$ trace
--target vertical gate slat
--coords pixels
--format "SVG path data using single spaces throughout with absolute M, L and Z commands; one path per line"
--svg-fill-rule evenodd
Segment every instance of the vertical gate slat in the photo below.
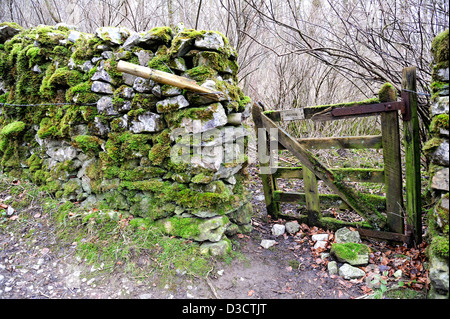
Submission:
M 306 203 L 308 214 L 309 224 L 317 224 L 317 222 L 320 217 L 320 206 L 319 195 L 318 190 L 317 179 L 314 173 L 306 167 L 303 167 L 303 177 Z
M 402 214 L 403 210 L 402 183 L 402 177 L 400 144 L 398 114 L 397 110 L 389 112 L 380 113 L 382 135 L 383 155 L 384 162 L 386 202 L 387 222 L 391 231 L 398 233 L 404 233 L 404 223 Z M 390 100 L 394 100 L 395 94 L 393 87 L 388 86 L 383 89 L 394 91 L 390 94 L 384 94 L 385 96 L 393 98 L 381 101 L 383 102 L 392 102 Z
M 402 93 L 402 97 L 409 103 L 410 113 L 410 120 L 403 122 L 404 132 L 405 153 L 406 175 L 406 196 L 405 200 L 406 204 L 407 220 L 408 230 L 412 230 L 415 244 L 421 243 L 422 239 L 421 204 L 421 187 L 420 164 L 420 147 L 419 124 L 417 109 L 417 100 L 416 87 L 416 67 L 403 68 L 402 77 L 402 88 L 410 91 Z
M 255 112 L 252 108 L 252 115 L 255 126 L 256 135 L 262 144 L 266 146 L 264 150 L 258 148 L 258 152 L 264 152 L 264 154 L 257 154 L 260 161 L 260 170 L 265 170 L 260 176 L 262 181 L 267 213 L 268 214 L 277 218 L 280 212 L 280 203 L 274 200 L 274 191 L 277 189 L 276 184 L 276 180 L 273 176 L 269 158 L 270 152 L 270 146 L 269 137 L 267 132 L 262 122 L 260 112 Z M 269 161 L 267 163 L 261 160 L 261 155 Z M 263 129 L 260 135 L 258 128 L 259 129 Z

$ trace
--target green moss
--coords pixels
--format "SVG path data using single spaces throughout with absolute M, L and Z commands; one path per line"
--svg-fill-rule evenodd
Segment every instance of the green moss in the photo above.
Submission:
M 152 37 L 157 39 L 162 42 L 168 44 L 171 42 L 173 35 L 173 30 L 169 27 L 165 26 L 163 27 L 156 27 L 152 29 L 149 31 L 148 32 Z
M 365 245 L 364 244 L 352 243 L 333 243 L 330 252 L 339 257 L 346 260 L 355 260 L 358 256 L 359 255 L 366 254 L 370 253 L 370 249 Z
M 389 83 L 385 83 L 381 88 L 378 94 L 379 100 L 381 103 L 395 101 L 397 100 L 397 93 L 395 87 L 391 84 Z
M 100 97 L 98 94 L 92 92 L 91 89 L 92 83 L 91 81 L 87 81 L 78 84 L 69 88 L 66 92 L 65 97 L 67 101 L 71 102 L 75 102 L 80 104 L 87 103 L 94 103 L 98 101 Z
M 449 29 L 447 29 L 438 35 L 437 35 L 433 41 L 431 46 L 431 50 L 434 56 L 435 61 L 436 63 L 445 62 L 448 68 L 449 52 Z
M 130 132 L 119 133 L 115 132 L 109 134 L 109 138 L 105 145 L 106 152 L 111 159 L 117 162 L 122 162 L 127 159 L 138 157 L 138 154 L 142 155 L 147 154 L 150 149 L 151 145 L 149 142 L 151 141 L 151 136 L 144 134 L 134 134 Z
M 430 133 L 435 134 L 439 134 L 441 128 L 444 129 L 449 130 L 449 114 L 440 114 L 434 117 L 433 118 L 431 123 L 430 124 L 430 128 L 429 126 Z
M 170 56 L 166 54 L 162 54 L 164 55 L 156 55 L 149 61 L 148 66 L 149 68 L 166 72 L 171 73 L 172 73 L 171 69 L 168 66 L 168 64 L 170 60 Z
M 423 147 L 423 151 L 426 153 L 428 153 L 432 152 L 438 148 L 443 142 L 444 140 L 440 138 L 435 137 L 427 141 Z
M 439 256 L 448 260 L 449 258 L 449 237 L 447 236 L 434 236 L 432 240 L 430 247 L 431 251 L 435 254 Z
M 333 108 L 348 107 L 356 106 L 360 105 L 371 104 L 375 104 L 380 103 L 380 102 L 379 98 L 369 98 L 371 99 L 367 99 L 360 101 L 349 102 L 333 104 L 322 105 L 312 106 L 315 108 L 323 108 L 323 109 L 331 107 Z
M 74 144 L 75 147 L 79 148 L 86 154 L 91 155 L 89 156 L 94 156 L 99 153 L 100 149 L 101 151 L 101 146 L 104 142 L 104 141 L 95 136 L 83 135 L 78 135 L 73 138 Z
M 185 73 L 189 78 L 201 83 L 209 79 L 214 79 L 218 76 L 217 71 L 211 68 L 204 65 L 200 65 L 186 71 L 186 73 Z
M 15 121 L 3 127 L 0 133 L 1 136 L 7 138 L 14 138 L 19 136 L 24 130 L 26 126 L 25 122 L 19 121 Z
M 32 154 L 27 160 L 27 163 L 29 167 L 29 172 L 32 173 L 40 169 L 41 169 L 43 160 L 36 154 Z

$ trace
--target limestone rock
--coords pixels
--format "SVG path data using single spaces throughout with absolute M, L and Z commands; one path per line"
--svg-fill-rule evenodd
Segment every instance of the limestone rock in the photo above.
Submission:
M 369 254 L 370 250 L 367 246 L 363 244 L 351 243 L 334 243 L 331 247 L 330 254 L 335 257 L 338 261 L 348 263 L 354 266 L 360 265 L 364 265 L 368 264 L 369 260 Z
M 212 115 L 208 117 L 196 120 L 186 117 L 182 119 L 180 126 L 184 129 L 186 133 L 196 133 L 205 132 L 212 129 L 221 127 L 227 124 L 227 116 L 223 107 L 220 103 L 215 103 L 210 105 L 209 105 L 207 109 L 204 113 L 209 113 Z
M 150 112 L 146 112 L 138 116 L 138 117 L 137 121 L 132 121 L 130 130 L 134 133 L 149 132 L 158 132 L 164 129 L 164 123 L 162 117 L 158 114 Z
M 213 32 L 208 32 L 203 35 L 203 37 L 195 40 L 195 45 L 197 48 L 211 50 L 215 50 L 217 51 L 222 48 L 225 46 L 223 38 L 219 33 Z
M 285 225 L 278 224 L 274 224 L 272 227 L 272 234 L 275 236 L 279 236 L 284 234 L 285 232 Z
M 114 109 L 112 101 L 112 98 L 108 96 L 104 96 L 97 101 L 97 107 L 98 113 L 104 115 L 109 116 L 113 116 L 118 115 L 118 112 Z
M 329 235 L 325 233 L 326 234 L 315 234 L 311 236 L 311 239 L 314 241 L 327 241 Z
M 113 94 L 113 88 L 111 84 L 100 81 L 95 81 L 92 83 L 91 90 L 92 91 L 97 93 L 112 94 Z
M 94 122 L 92 126 L 92 129 L 95 134 L 101 137 L 107 137 L 107 135 L 110 131 L 109 125 L 107 123 L 103 123 L 103 122 L 99 117 L 95 117 L 94 120 Z
M 173 218 L 159 220 L 158 223 L 163 226 L 164 231 L 171 235 L 177 236 L 198 241 L 206 241 L 217 242 L 221 240 L 229 222 L 228 218 L 221 216 L 205 219 L 192 218 L 190 217 L 185 218 L 181 217 L 171 217 Z
M 1 26 L 0 27 L 0 43 L 4 43 L 4 42 L 20 32 L 21 32 L 21 29 L 10 24 L 6 24 Z
M 325 249 L 326 249 L 327 243 L 327 241 L 320 240 L 316 241 L 316 242 L 313 247 L 315 249 L 320 249 L 318 248 Z
M 338 229 L 335 233 L 335 243 L 359 243 L 361 242 L 360 235 L 358 231 L 352 231 L 349 229 L 345 227 Z
M 63 162 L 68 160 L 72 160 L 76 157 L 78 152 L 77 151 L 74 147 L 70 146 L 65 146 L 59 145 L 61 146 L 51 147 L 53 148 L 48 148 L 46 152 L 48 156 L 49 156 L 53 159 L 59 162 Z
M 240 207 L 236 210 L 232 211 L 232 212 L 227 214 L 227 215 L 230 219 L 232 221 L 238 225 L 240 226 L 245 225 L 249 225 L 251 222 L 251 218 L 253 215 L 253 208 L 251 203 L 247 202 Z
M 275 245 L 276 243 L 276 241 L 275 240 L 271 240 L 263 239 L 260 244 L 263 248 L 267 249 Z
M 200 252 L 204 254 L 208 254 L 212 256 L 222 256 L 226 255 L 230 250 L 231 252 L 231 245 L 229 241 L 227 240 L 221 240 L 217 242 L 204 242 L 200 247 Z
M 432 162 L 438 165 L 443 166 L 449 166 L 449 143 L 448 141 L 444 141 L 444 142 L 440 144 L 438 148 L 433 152 L 432 157 Z
M 136 77 L 133 84 L 133 89 L 138 92 L 143 93 L 151 93 L 152 91 L 152 89 L 155 83 L 152 80 L 143 78 L 141 77 Z
M 429 276 L 431 284 L 436 290 L 442 292 L 444 295 L 449 293 L 449 266 L 448 261 L 441 258 L 438 258 L 432 255 L 430 258 L 430 265 Z
M 449 96 L 440 96 L 435 99 L 434 104 L 433 102 L 430 109 L 431 111 L 431 115 L 434 116 L 441 114 L 448 114 L 449 112 Z
M 357 279 L 361 278 L 365 276 L 365 272 L 362 270 L 358 268 L 352 266 L 348 264 L 345 264 L 339 268 L 339 275 L 348 280 L 353 279 Z
M 290 221 L 285 224 L 286 230 L 288 233 L 293 234 L 297 233 L 300 229 L 300 226 L 297 221 Z
M 449 168 L 447 167 L 436 172 L 434 176 L 432 177 L 431 188 L 441 190 L 449 190 Z
M 189 104 L 189 103 L 183 95 L 178 95 L 174 97 L 173 97 L 160 101 L 156 103 L 158 113 L 162 113 L 171 112 L 178 109 L 186 108 Z
M 133 53 L 138 57 L 139 63 L 139 65 L 147 67 L 149 62 L 153 56 L 154 56 L 152 52 L 148 50 L 141 50 Z
M 73 43 L 77 42 L 75 41 L 82 37 L 82 33 L 78 31 L 72 30 L 71 30 L 68 36 L 67 40 Z
M 91 78 L 92 81 L 98 81 L 98 80 L 110 83 L 112 83 L 112 79 L 111 77 L 106 70 L 102 69 L 101 70 L 97 70 Z
M 330 261 L 329 263 L 328 261 L 327 268 L 329 275 L 334 275 L 338 273 L 338 267 L 336 261 Z
M 107 43 L 111 45 L 120 45 L 124 43 L 126 39 L 130 36 L 131 32 L 130 30 L 124 27 L 100 27 L 95 30 L 95 35 Z

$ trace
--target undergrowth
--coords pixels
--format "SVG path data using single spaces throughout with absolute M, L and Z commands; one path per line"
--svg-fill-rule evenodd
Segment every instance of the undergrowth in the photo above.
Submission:
M 13 215 L 8 215 L 6 208 L 0 208 L 0 234 L 14 234 L 18 236 L 26 232 L 30 236 L 35 236 L 34 240 L 30 239 L 28 244 L 32 245 L 40 240 L 39 235 L 43 231 L 52 244 L 52 251 L 57 251 L 74 249 L 77 259 L 106 272 L 120 271 L 130 273 L 133 277 L 144 278 L 157 277 L 161 283 L 168 283 L 178 274 L 204 278 L 213 266 L 213 260 L 208 256 L 200 254 L 198 243 L 183 239 L 167 236 L 152 224 L 133 223 L 132 216 L 124 216 L 115 211 L 87 210 L 72 202 L 60 202 L 41 189 L 29 182 L 16 180 L 0 174 L 0 204 L 12 207 L 16 210 Z M 33 217 L 37 210 L 42 217 L 38 219 Z

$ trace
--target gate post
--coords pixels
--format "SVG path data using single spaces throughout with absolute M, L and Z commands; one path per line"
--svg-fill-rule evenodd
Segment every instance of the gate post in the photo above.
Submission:
M 403 69 L 402 74 L 402 90 L 408 90 L 402 92 L 402 98 L 407 104 L 407 110 L 409 109 L 410 115 L 409 119 L 403 122 L 404 132 L 406 174 L 406 202 L 407 224 L 407 230 L 412 232 L 413 240 L 416 245 L 420 244 L 422 240 L 421 202 L 421 187 L 420 164 L 420 150 L 419 123 L 417 108 L 416 79 L 416 67 L 408 67 Z
M 262 110 L 260 106 L 255 103 L 252 108 L 252 117 L 255 124 L 255 130 L 258 141 L 257 145 L 263 146 L 262 149 L 258 148 L 258 158 L 260 165 L 260 173 L 259 175 L 262 181 L 265 200 L 266 206 L 267 214 L 272 216 L 278 218 L 280 211 L 280 204 L 274 200 L 274 192 L 277 188 L 276 181 L 272 174 L 274 169 L 270 165 L 271 148 L 270 147 L 270 137 L 261 120 L 261 114 Z
M 386 203 L 387 221 L 389 229 L 393 232 L 404 234 L 404 220 L 402 214 L 403 209 L 402 182 L 402 174 L 398 115 L 398 111 L 391 111 L 389 112 L 382 112 L 380 115 L 382 135 L 383 154 L 386 192 Z M 396 98 L 395 88 L 389 84 L 385 84 L 381 89 L 379 94 L 380 98 L 380 102 L 394 102 Z

